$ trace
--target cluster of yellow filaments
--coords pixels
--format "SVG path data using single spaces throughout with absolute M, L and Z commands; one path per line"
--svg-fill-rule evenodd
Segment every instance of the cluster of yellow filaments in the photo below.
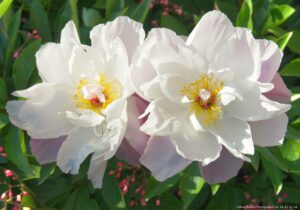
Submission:
M 76 88 L 76 90 L 74 96 L 76 107 L 80 109 L 87 109 L 95 112 L 99 114 L 110 104 L 121 96 L 121 88 L 120 84 L 116 81 L 111 81 L 106 78 L 105 74 L 100 74 L 98 80 L 93 81 L 93 84 L 99 85 L 102 89 L 103 97 L 104 95 L 105 100 L 104 102 L 96 95 L 89 99 L 84 98 L 83 89 L 84 87 L 90 83 L 88 81 L 84 79 L 80 80 Z
M 183 96 L 187 97 L 191 104 L 190 105 L 189 110 L 190 114 L 194 114 L 200 122 L 206 126 L 210 126 L 212 123 L 216 123 L 217 119 L 221 118 L 222 112 L 222 108 L 220 107 L 218 94 L 223 87 L 223 82 L 218 80 L 219 79 L 214 78 L 213 74 L 201 74 L 199 79 L 183 87 L 180 92 Z M 204 93 L 204 97 L 200 97 L 202 92 Z

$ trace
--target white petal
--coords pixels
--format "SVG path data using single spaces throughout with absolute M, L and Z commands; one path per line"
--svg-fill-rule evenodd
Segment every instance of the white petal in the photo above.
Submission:
M 245 93 L 243 93 L 243 100 L 237 99 L 235 100 L 223 108 L 226 113 L 235 118 L 247 121 L 256 121 L 260 120 L 269 119 L 287 111 L 290 109 L 290 105 L 285 104 L 281 104 L 277 102 L 268 99 L 262 95 L 260 90 L 257 86 L 256 88 L 252 88 L 252 90 Z
M 254 148 L 251 133 L 250 127 L 247 122 L 232 118 L 226 114 L 223 114 L 222 118 L 218 120 L 215 124 L 212 124 L 206 128 L 209 130 L 217 136 L 219 136 L 222 143 L 224 142 L 234 148 L 238 149 L 241 153 L 246 154 L 254 154 Z
M 163 94 L 160 85 L 161 81 L 161 77 L 158 76 L 148 82 L 143 83 L 140 87 L 140 91 L 142 92 L 141 96 L 150 101 L 154 99 L 162 96 Z
M 261 74 L 258 81 L 263 82 L 271 82 L 275 75 L 280 65 L 283 55 L 282 51 L 279 48 L 277 44 L 272 41 L 266 40 L 257 40 L 260 46 L 261 62 Z
M 277 117 L 266 120 L 251 122 L 250 123 L 251 130 L 253 138 L 254 144 L 260 146 L 273 146 L 280 145 L 283 143 L 286 131 L 287 130 L 288 118 L 286 114 L 282 114 L 278 116 Z
M 197 131 L 190 127 L 186 126 L 184 129 L 180 130 L 175 134 L 171 135 L 171 140 L 172 140 L 177 152 L 183 157 L 190 160 L 195 161 L 201 161 L 204 165 L 208 164 L 218 158 L 220 154 L 222 146 L 218 143 L 216 138 L 211 133 L 207 132 Z
M 159 181 L 163 181 L 185 169 L 192 161 L 185 159 L 176 153 L 174 146 L 171 142 L 168 137 L 160 137 L 154 136 L 156 137 L 151 137 L 147 145 L 145 152 L 140 159 L 140 162 L 151 171 L 152 175 Z
M 203 167 L 201 163 L 199 163 L 199 166 L 202 177 L 206 180 L 207 183 L 212 184 L 218 183 L 222 182 L 223 183 L 227 181 L 234 176 L 236 176 L 239 170 L 242 166 L 243 164 L 243 160 L 239 158 L 234 157 L 228 150 L 223 147 L 222 151 L 219 158 L 211 163 Z
M 21 91 L 17 91 L 13 93 L 16 96 L 27 98 L 29 100 L 9 101 L 6 106 L 6 109 L 9 114 L 10 121 L 17 126 L 27 131 L 32 138 L 55 138 L 63 135 L 67 135 L 74 126 L 65 118 L 65 111 L 70 110 L 75 110 L 72 93 L 72 90 L 69 86 L 61 84 L 41 83 Z
M 164 93 L 167 98 L 173 102 L 181 104 L 182 100 L 184 96 L 182 95 L 180 91 L 192 81 L 189 81 L 184 75 L 174 74 L 165 74 L 160 76 L 159 75 L 161 83 L 160 84 L 162 92 Z
M 97 144 L 99 144 L 100 140 L 95 134 L 93 128 L 83 128 L 77 127 L 71 132 L 62 145 L 58 153 L 57 160 L 57 164 L 63 172 L 67 173 L 76 174 L 79 172 L 80 165 L 85 159 L 89 154 L 93 153 L 96 149 Z
M 42 45 L 40 49 L 37 51 L 36 56 L 36 60 L 37 66 L 39 73 L 40 76 L 44 82 L 60 82 L 64 83 L 66 82 L 70 82 L 70 80 L 68 70 L 68 61 L 64 59 L 62 52 L 61 46 L 60 44 L 52 43 L 47 43 L 49 44 Z
M 145 33 L 143 29 L 143 25 L 127 17 L 117 17 L 113 22 L 108 22 L 104 25 L 102 24 L 95 26 L 91 32 L 92 46 L 106 45 L 106 44 L 115 40 L 116 39 L 120 39 L 126 49 L 129 61 L 130 62 L 133 55 L 138 46 L 142 43 L 145 37 Z
M 203 16 L 187 39 L 186 43 L 193 46 L 203 55 L 209 60 L 210 60 L 219 47 L 223 45 L 229 38 L 233 34 L 235 30 L 232 24 L 226 15 L 218 11 L 212 11 L 207 13 Z
M 248 78 L 253 81 L 257 81 L 257 80 L 260 75 L 261 66 L 260 57 L 260 52 L 259 45 L 254 38 L 250 30 L 245 29 L 237 28 L 233 36 L 224 43 L 220 48 L 214 57 L 212 64 L 213 68 L 216 69 L 228 68 L 234 71 L 234 79 L 243 79 Z
M 142 116 L 146 115 L 149 113 L 148 117 L 145 123 L 141 126 L 140 130 L 150 135 L 157 135 L 161 136 L 168 135 L 174 132 L 180 127 L 182 123 L 181 122 L 183 116 L 186 116 L 186 120 L 188 120 L 188 114 L 187 116 L 188 110 L 189 109 L 185 109 L 185 107 L 180 106 L 177 104 L 173 103 L 165 98 L 160 98 L 150 103 L 145 112 Z
M 80 40 L 77 31 L 76 27 L 73 21 L 69 21 L 62 30 L 61 35 L 60 41 L 63 55 L 65 60 L 69 60 L 70 57 L 72 53 L 73 47 L 76 46 L 80 45 Z
M 80 79 L 86 79 L 91 82 L 97 79 L 100 72 L 105 70 L 105 66 L 102 59 L 95 54 L 95 49 L 92 48 L 88 46 L 79 45 L 75 47 L 74 47 L 72 51 L 72 56 L 70 57 L 69 64 L 69 73 L 72 80 L 76 86 Z
M 101 115 L 89 110 L 82 110 L 84 111 L 80 114 L 78 114 L 75 112 L 67 111 L 65 115 L 69 118 L 70 122 L 76 126 L 83 127 L 92 127 L 100 124 L 105 120 L 104 116 Z
M 104 161 L 102 156 L 98 157 L 96 152 L 92 157 L 90 163 L 90 165 L 88 171 L 88 177 L 92 182 L 94 188 L 101 188 L 105 170 L 106 169 L 107 161 Z

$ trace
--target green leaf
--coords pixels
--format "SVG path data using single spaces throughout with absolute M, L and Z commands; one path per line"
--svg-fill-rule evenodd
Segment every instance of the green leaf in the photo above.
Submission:
M 149 11 L 149 7 L 151 2 L 151 0 L 145 0 L 141 3 L 139 3 L 137 7 L 129 14 L 127 15 L 133 19 L 142 23 L 144 22 L 147 16 Z
M 8 135 L 6 137 L 5 146 L 5 150 L 7 154 L 7 158 L 13 163 L 21 170 L 25 172 L 27 174 L 32 174 L 30 166 L 28 161 L 26 157 L 25 144 L 24 135 L 22 131 L 13 126 L 10 126 L 8 131 Z
M 250 155 L 248 156 L 251 160 L 251 162 L 250 163 L 255 170 L 258 171 L 260 162 L 260 156 L 257 150 L 256 149 L 254 155 Z
M 21 19 L 22 7 L 14 14 L 14 15 L 13 19 L 9 26 L 8 33 L 8 38 L 9 36 L 8 43 L 5 55 L 4 66 L 4 70 L 3 77 L 5 78 L 9 73 L 9 62 L 12 58 L 12 56 L 18 36 Z
M 91 9 L 83 8 L 82 14 L 83 22 L 85 26 L 92 27 L 96 25 L 97 24 L 101 23 L 103 20 L 103 19 L 98 11 L 94 9 Z
M 35 41 L 28 45 L 22 52 L 18 58 L 15 62 L 13 66 L 13 76 L 12 74 L 14 86 L 16 90 L 24 89 L 28 86 L 30 78 L 35 67 L 35 55 L 36 51 L 40 48 L 41 44 L 41 40 L 35 40 Z
M 54 172 L 56 164 L 54 163 L 51 163 L 43 165 L 41 167 L 40 173 L 40 177 L 38 183 L 38 184 L 42 184 L 45 180 L 46 182 L 47 177 L 48 179 L 50 175 Z
M 300 77 L 300 58 L 298 58 L 291 61 L 291 62 L 286 65 L 280 73 L 281 75 L 285 76 L 289 76 Z
M 211 185 L 211 191 L 212 195 L 215 195 L 218 191 L 220 187 L 220 184 L 213 184 L 215 185 Z
M 244 0 L 244 1 L 238 14 L 237 21 L 236 20 L 236 25 L 240 27 L 246 27 L 250 29 L 254 28 L 253 27 L 252 16 L 253 8 L 252 4 L 252 0 Z
M 3 0 L 0 4 L 0 18 L 4 15 L 10 6 L 12 4 L 13 0 Z
M 52 40 L 52 37 L 49 23 L 48 18 L 48 16 L 40 1 L 38 0 L 33 0 L 30 4 L 30 21 L 32 25 L 38 32 L 41 36 L 43 40 L 44 41 L 48 42 Z
M 237 207 L 238 206 L 242 204 L 243 196 L 242 198 L 243 195 L 240 189 L 240 188 L 227 184 L 218 190 L 217 194 L 210 199 L 207 208 L 204 209 L 207 210 L 213 210 L 220 209 L 220 207 L 225 210 L 226 209 L 227 210 L 236 209 Z
M 167 191 L 171 188 L 175 186 L 178 182 L 179 180 L 179 176 L 177 175 L 174 176 L 168 179 L 163 182 L 160 182 L 156 181 L 156 179 L 152 177 L 148 180 L 148 182 L 146 190 L 146 200 L 148 200 L 152 198 L 160 195 Z
M 187 35 L 189 32 L 185 25 L 178 20 L 173 16 L 169 15 L 161 15 L 161 27 L 169 28 L 170 29 L 174 31 L 179 35 Z
M 199 166 L 198 163 L 192 163 L 187 169 L 183 171 L 180 177 L 179 189 L 180 189 L 182 195 L 182 199 L 185 207 L 186 208 L 190 205 L 197 195 L 201 190 L 205 183 L 204 179 L 200 176 Z
M 278 44 L 278 45 L 281 50 L 283 51 L 289 42 L 289 41 L 291 38 L 293 34 L 293 32 L 288 32 L 290 33 L 287 33 L 281 36 L 274 41 Z
M 115 176 L 109 176 L 106 172 L 102 184 L 101 192 L 104 200 L 111 210 L 127 209 L 126 208 L 126 204 L 123 196 L 119 188 L 118 183 Z
M 292 32 L 294 33 L 293 34 L 288 44 L 289 49 L 293 52 L 299 54 L 300 54 L 300 30 L 296 30 Z
M 281 170 L 277 167 L 274 165 L 263 156 L 262 159 L 261 157 L 263 167 L 265 171 L 265 172 L 271 181 L 274 187 L 274 188 L 276 195 L 279 194 L 282 188 L 282 184 L 283 174 L 282 170 Z
M 286 159 L 290 161 L 295 161 L 300 159 L 300 141 L 298 140 L 287 140 L 283 143 L 285 144 L 280 148 L 281 150 L 282 156 Z
M 9 120 L 7 115 L 3 114 L 0 113 L 0 130 L 4 127 L 9 123 Z
M 0 107 L 4 106 L 5 102 L 6 104 L 7 96 L 7 89 L 5 80 L 1 77 L 0 78 Z
M 121 12 L 123 10 L 125 2 L 123 1 L 125 0 L 110 0 L 106 1 L 106 17 L 111 16 L 112 13 Z
M 78 0 L 69 0 L 69 4 L 71 13 L 71 18 L 74 22 L 77 28 L 79 27 L 79 23 L 78 12 L 77 4 Z
M 292 7 L 288 5 L 274 5 L 270 7 L 270 8 L 268 16 L 263 26 L 262 32 L 264 33 L 270 28 L 274 28 L 281 25 L 283 23 L 295 12 L 295 9 Z
M 300 200 L 299 198 L 300 192 L 300 188 L 297 186 L 291 185 L 293 186 L 288 185 L 290 186 L 284 186 L 283 191 L 284 192 L 289 195 L 285 198 L 284 199 L 285 203 L 294 204 L 300 204 Z
M 266 160 L 270 162 L 276 166 L 277 167 L 287 172 L 288 172 L 288 168 L 286 164 L 286 163 L 282 157 L 280 152 L 277 147 L 269 148 L 257 147 L 257 151 L 258 150 L 262 159 L 262 157 Z
M 74 210 L 80 210 L 84 209 L 93 210 L 99 210 L 99 207 L 96 201 L 90 198 L 89 192 L 87 188 L 80 188 L 77 193 L 77 198 L 75 203 Z

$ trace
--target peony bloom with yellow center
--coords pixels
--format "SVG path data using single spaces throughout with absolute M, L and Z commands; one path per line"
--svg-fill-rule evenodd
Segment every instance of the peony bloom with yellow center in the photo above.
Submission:
M 129 82 L 129 70 L 133 54 L 138 46 L 143 42 L 145 34 L 142 25 L 126 17 L 118 17 L 114 21 L 95 26 L 90 33 L 91 46 L 81 44 L 74 23 L 69 21 L 62 30 L 60 43 L 48 43 L 42 46 L 36 54 L 37 67 L 43 82 L 24 90 L 14 92 L 13 95 L 23 99 L 8 102 L 6 108 L 12 123 L 28 132 L 31 138 L 31 150 L 41 164 L 55 161 L 62 171 L 66 173 L 77 174 L 81 164 L 87 156 L 91 155 L 88 177 L 96 188 L 101 188 L 102 179 L 106 166 L 107 160 L 114 156 L 125 136 L 128 141 L 132 141 L 133 133 L 140 137 L 147 136 L 139 134 L 137 126 L 134 130 L 129 122 L 128 126 L 128 119 L 137 118 L 135 105 L 127 106 L 127 100 L 132 101 L 133 90 Z
M 141 126 L 141 130 L 151 136 L 144 153 L 140 159 L 141 163 L 151 170 L 153 176 L 162 181 L 181 171 L 193 161 L 198 161 L 201 174 L 209 183 L 224 182 L 236 175 L 244 160 L 249 160 L 246 155 L 254 155 L 254 145 L 265 146 L 272 146 L 282 144 L 286 130 L 288 119 L 285 113 L 290 107 L 289 103 L 290 93 L 277 73 L 282 57 L 282 53 L 276 44 L 271 41 L 255 39 L 249 30 L 244 28 L 235 28 L 224 14 L 218 11 L 212 11 L 203 16 L 186 40 L 167 29 L 154 29 L 149 32 L 148 36 L 134 57 L 131 72 L 131 81 L 139 95 L 150 103 L 142 117 L 147 116 L 146 122 Z

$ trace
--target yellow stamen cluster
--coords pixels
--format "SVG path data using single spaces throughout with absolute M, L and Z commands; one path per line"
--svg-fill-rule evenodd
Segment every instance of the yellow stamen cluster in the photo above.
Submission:
M 221 118 L 222 110 L 219 104 L 219 98 L 218 93 L 223 87 L 223 82 L 219 81 L 219 80 L 214 78 L 213 74 L 201 74 L 199 79 L 183 87 L 180 91 L 182 95 L 187 97 L 191 103 L 189 108 L 190 114 L 195 114 L 199 121 L 206 126 L 210 126 L 212 123 L 216 123 L 217 119 Z M 210 92 L 210 96 L 208 100 L 204 101 L 200 98 L 199 93 L 203 89 Z
M 95 98 L 89 99 L 85 99 L 82 90 L 85 85 L 89 84 L 90 83 L 86 80 L 80 80 L 78 84 L 75 92 L 74 97 L 76 103 L 76 107 L 80 109 L 87 109 L 95 112 L 99 114 L 110 104 L 121 96 L 121 88 L 120 84 L 116 81 L 112 81 L 108 80 L 104 74 L 100 74 L 98 80 L 94 80 L 94 84 L 99 84 L 103 89 L 102 91 L 105 97 L 105 102 L 101 103 L 97 97 Z

